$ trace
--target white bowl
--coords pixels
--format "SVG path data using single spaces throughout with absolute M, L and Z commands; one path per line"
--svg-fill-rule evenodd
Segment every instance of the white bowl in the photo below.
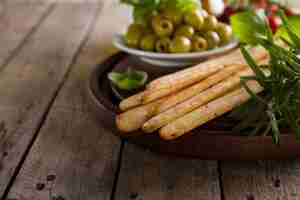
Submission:
M 221 47 L 214 49 L 202 52 L 184 53 L 169 54 L 165 53 L 161 53 L 149 52 L 136 49 L 126 46 L 125 42 L 122 35 L 118 34 L 114 36 L 113 42 L 114 46 L 123 51 L 129 54 L 134 55 L 138 57 L 145 62 L 149 63 L 156 66 L 165 67 L 182 67 L 198 63 L 207 59 L 207 58 L 224 54 L 235 48 L 238 44 L 238 40 L 233 40 L 227 44 Z

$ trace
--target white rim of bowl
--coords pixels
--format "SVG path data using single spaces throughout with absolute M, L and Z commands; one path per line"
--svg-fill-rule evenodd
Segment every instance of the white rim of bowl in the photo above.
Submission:
M 149 52 L 131 48 L 126 46 L 123 40 L 123 35 L 119 34 L 116 34 L 113 39 L 113 45 L 117 48 L 125 52 L 139 56 L 144 57 L 154 58 L 161 59 L 182 59 L 203 58 L 220 54 L 233 49 L 233 48 L 237 47 L 238 43 L 239 43 L 237 39 L 233 39 L 232 41 L 225 45 L 218 48 L 202 52 L 181 53 L 172 54 L 164 53 L 159 53 Z

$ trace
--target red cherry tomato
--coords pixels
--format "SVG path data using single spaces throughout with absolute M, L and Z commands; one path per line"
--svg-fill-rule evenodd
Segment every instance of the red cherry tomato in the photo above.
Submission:
M 272 4 L 270 7 L 270 12 L 273 14 L 277 13 L 279 9 L 279 6 L 276 4 Z
M 281 22 L 280 18 L 276 16 L 268 16 L 268 21 L 273 33 L 275 33 L 279 26 L 280 26 Z

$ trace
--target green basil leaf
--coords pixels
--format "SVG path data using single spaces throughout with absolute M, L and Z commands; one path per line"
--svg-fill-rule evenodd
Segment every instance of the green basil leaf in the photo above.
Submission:
M 135 23 L 137 23 L 147 25 L 147 23 L 155 10 L 157 10 L 160 4 L 160 0 L 147 0 L 149 1 L 144 1 L 144 2 L 134 6 L 133 11 L 133 16 Z
M 177 7 L 180 11 L 185 12 L 187 12 L 192 11 L 192 10 L 201 8 L 201 4 L 199 0 L 177 0 Z
M 160 2 L 160 0 L 122 0 L 119 2 L 135 6 L 147 6 L 158 5 Z
M 244 12 L 238 13 L 230 17 L 230 20 L 233 31 L 235 35 L 240 41 L 240 42 L 254 45 L 258 43 L 258 39 L 256 38 L 262 37 L 266 38 L 268 33 L 267 24 L 265 18 L 264 12 L 262 11 L 255 12 L 253 11 L 248 11 Z
M 182 13 L 191 11 L 196 9 L 200 9 L 201 7 L 201 2 L 198 0 L 161 0 L 161 5 L 159 6 L 163 9 L 166 8 L 176 10 L 179 12 L 183 12 Z
M 141 24 L 145 24 L 147 23 L 147 19 L 149 15 L 149 11 L 148 8 L 146 8 L 142 6 L 135 6 L 133 10 L 133 18 L 135 23 Z

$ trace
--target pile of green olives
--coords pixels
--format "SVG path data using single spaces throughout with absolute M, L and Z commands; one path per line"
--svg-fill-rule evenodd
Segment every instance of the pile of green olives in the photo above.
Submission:
M 149 24 L 145 25 L 134 23 L 129 26 L 127 32 L 124 37 L 127 45 L 132 48 L 140 49 L 146 51 L 165 53 L 177 53 L 200 52 L 216 48 L 225 44 L 232 40 L 232 30 L 229 25 L 219 22 L 215 16 L 207 14 L 206 10 L 196 10 L 185 13 L 176 12 L 170 9 L 165 9 L 150 17 Z

